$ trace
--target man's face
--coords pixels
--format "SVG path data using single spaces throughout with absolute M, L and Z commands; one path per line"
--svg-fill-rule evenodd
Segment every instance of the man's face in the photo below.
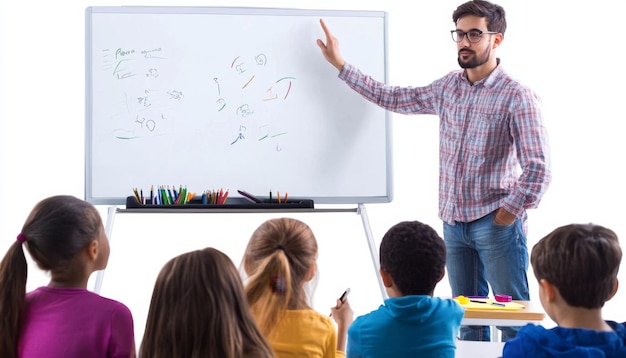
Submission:
M 500 34 L 489 34 L 483 33 L 480 38 L 480 42 L 470 42 L 468 36 L 464 36 L 457 44 L 458 54 L 458 62 L 461 67 L 468 69 L 475 68 L 484 64 L 490 60 L 494 55 L 492 51 L 496 36 L 503 36 Z M 465 32 L 473 30 L 479 30 L 483 32 L 488 32 L 486 18 L 472 15 L 467 15 L 457 21 L 456 29 Z

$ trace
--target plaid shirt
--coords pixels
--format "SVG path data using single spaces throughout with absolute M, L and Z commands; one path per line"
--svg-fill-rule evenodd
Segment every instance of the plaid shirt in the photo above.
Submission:
M 462 70 L 456 70 L 424 87 L 407 87 L 389 86 L 361 73 L 356 67 L 346 63 L 339 75 L 349 86 L 368 100 L 388 110 L 403 114 L 432 114 L 440 117 L 439 216 L 446 223 L 468 222 L 478 219 L 501 207 L 516 215 L 525 222 L 525 209 L 537 207 L 551 180 L 548 140 L 540 108 L 540 101 L 536 94 L 511 78 L 499 66 L 487 77 L 471 85 Z

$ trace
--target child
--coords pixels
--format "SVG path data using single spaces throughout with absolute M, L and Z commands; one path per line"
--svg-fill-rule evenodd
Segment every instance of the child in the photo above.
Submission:
M 464 314 L 463 308 L 453 299 L 444 299 L 432 297 L 436 284 L 443 278 L 445 271 L 446 250 L 444 242 L 434 229 L 417 221 L 405 221 L 397 224 L 388 230 L 384 236 L 380 245 L 380 273 L 389 298 L 376 310 L 357 318 L 348 329 L 347 357 L 455 357 L 455 338 Z
M 255 230 L 247 246 L 243 260 L 243 266 L 248 277 L 246 292 L 253 316 L 278 357 L 306 356 L 311 357 L 344 357 L 347 328 L 351 321 L 353 313 L 347 301 L 337 302 L 337 306 L 331 309 L 332 315 L 338 325 L 337 332 L 334 325 L 327 315 L 323 315 L 310 308 L 305 290 L 305 284 L 314 278 L 316 271 L 316 261 L 318 250 L 316 239 L 310 227 L 299 220 L 288 218 L 279 218 L 266 221 Z
M 57 357 L 71 358 L 94 357 L 135 357 L 133 322 L 131 313 L 125 305 L 90 292 L 86 289 L 89 276 L 95 271 L 104 269 L 107 264 L 110 250 L 99 213 L 93 205 L 72 196 L 54 196 L 43 200 L 34 207 L 23 226 L 22 230 L 0 264 L 0 353 L 2 358 Z M 25 246 L 38 267 L 50 273 L 50 283 L 26 294 L 27 266 L 23 246 Z
M 622 254 L 617 236 L 613 231 L 602 226 L 590 224 L 572 224 L 558 228 L 539 241 L 532 249 L 531 262 L 534 272 L 539 284 L 539 295 L 542 305 L 549 316 L 558 326 L 548 330 L 539 325 L 527 325 L 520 330 L 516 338 L 505 343 L 502 357 L 626 357 L 626 328 L 611 321 L 603 321 L 601 310 L 605 302 L 615 295 L 618 285 L 617 276 Z
M 140 347 L 139 356 L 149 358 L 191 357 L 252 358 L 274 358 L 273 352 L 259 330 L 249 310 L 239 272 L 230 259 L 223 253 L 213 248 L 206 248 L 179 255 L 165 264 L 156 280 L 142 342 Z

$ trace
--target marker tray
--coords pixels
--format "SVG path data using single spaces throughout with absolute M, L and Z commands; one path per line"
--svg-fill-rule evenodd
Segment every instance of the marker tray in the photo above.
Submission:
M 226 204 L 219 205 L 217 204 L 203 204 L 201 197 L 196 197 L 184 205 L 161 205 L 139 204 L 134 196 L 128 196 L 126 200 L 126 209 L 179 209 L 183 210 L 188 209 L 310 209 L 314 208 L 314 201 L 310 199 L 289 198 L 286 203 L 283 201 L 279 204 L 277 199 L 265 199 L 260 203 L 253 203 L 244 198 L 238 197 L 229 197 Z

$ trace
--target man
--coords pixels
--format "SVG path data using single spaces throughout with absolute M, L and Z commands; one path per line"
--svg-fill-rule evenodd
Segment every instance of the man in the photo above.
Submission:
M 459 66 L 463 69 L 454 71 L 424 87 L 391 87 L 366 76 L 342 58 L 337 40 L 321 20 L 327 42 L 318 39 L 317 42 L 325 58 L 340 71 L 339 77 L 366 99 L 388 110 L 404 114 L 436 114 L 440 117 L 439 216 L 444 222 L 443 233 L 447 248 L 447 271 L 453 295 L 488 295 L 490 285 L 494 294 L 507 294 L 518 300 L 530 300 L 526 274 L 528 266 L 528 251 L 526 243 L 527 221 L 526 209 L 537 207 L 551 180 L 547 134 L 543 122 L 539 99 L 533 91 L 512 79 L 502 68 L 495 52 L 503 41 L 506 28 L 505 12 L 501 6 L 482 0 L 465 2 L 455 10 L 452 17 L 456 28 L 450 32 L 457 45 Z M 469 340 L 489 340 L 489 327 L 461 327 L 461 338 Z M 502 328 L 503 341 L 516 336 L 517 328 Z

